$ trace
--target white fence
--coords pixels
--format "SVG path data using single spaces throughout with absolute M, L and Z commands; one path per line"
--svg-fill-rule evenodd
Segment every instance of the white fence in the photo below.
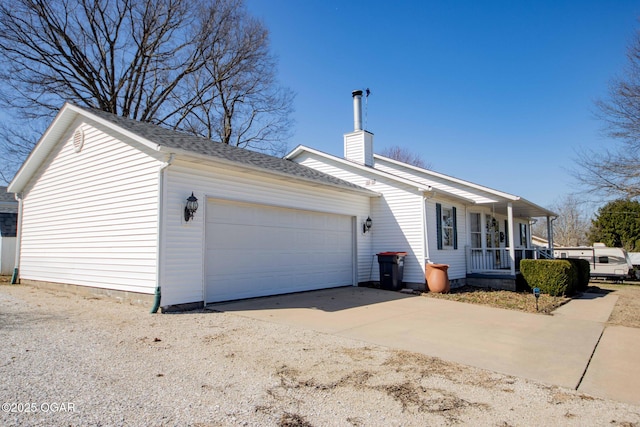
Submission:
M 0 274 L 5 275 L 12 275 L 15 264 L 16 250 L 16 237 L 0 237 Z
M 512 263 L 509 248 L 473 248 L 467 247 L 466 255 L 467 263 L 467 273 L 503 273 L 511 269 Z M 551 250 L 544 248 L 517 248 L 515 251 L 515 267 L 518 271 L 521 259 L 552 259 L 553 255 Z

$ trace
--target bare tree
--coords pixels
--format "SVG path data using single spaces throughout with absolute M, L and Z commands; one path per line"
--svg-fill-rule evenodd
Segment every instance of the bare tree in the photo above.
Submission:
M 290 91 L 279 86 L 276 79 L 276 61 L 269 51 L 269 33 L 262 23 L 249 15 L 242 0 L 15 0 L 0 3 L 0 76 L 5 84 L 0 91 L 0 104 L 18 120 L 31 125 L 48 122 L 65 101 L 114 113 L 123 116 L 205 136 L 215 141 L 266 151 L 283 151 L 281 146 L 289 135 L 293 96 Z M 4 137 L 9 139 L 8 145 L 29 145 L 28 138 L 19 140 L 5 127 Z
M 618 143 L 615 147 L 598 151 L 588 150 L 579 153 L 577 159 L 578 166 L 573 175 L 590 191 L 607 197 L 618 196 L 625 198 L 635 198 L 640 196 L 640 30 L 627 49 L 627 64 L 624 70 L 623 76 L 611 81 L 607 98 L 596 101 L 596 115 L 604 122 L 604 134 Z
M 294 95 L 289 89 L 279 86 L 276 77 L 276 62 L 268 48 L 268 31 L 261 22 L 250 16 L 238 0 L 227 0 L 227 7 L 203 10 L 202 14 L 206 17 L 206 47 L 204 53 L 207 60 L 203 68 L 189 76 L 193 98 L 191 102 L 193 107 L 184 110 L 184 114 L 179 117 L 174 126 L 216 139 L 224 143 L 283 155 L 292 127 L 290 117 Z M 178 97 L 175 102 L 179 105 L 184 101 Z
M 573 195 L 565 195 L 549 209 L 559 214 L 553 223 L 553 241 L 555 246 L 563 246 L 567 247 L 589 245 L 588 235 L 591 224 L 588 213 L 584 206 L 584 203 L 579 200 Z M 532 230 L 533 235 L 543 236 L 547 236 L 547 224 L 546 219 L 535 223 Z
M 418 167 L 426 169 L 430 169 L 431 165 L 425 161 L 421 156 L 404 147 L 396 145 L 397 146 L 387 147 L 385 148 L 379 153 L 383 156 Z

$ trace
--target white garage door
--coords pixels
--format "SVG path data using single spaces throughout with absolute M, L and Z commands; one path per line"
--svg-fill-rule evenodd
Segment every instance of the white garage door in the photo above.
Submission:
M 325 288 L 349 285 L 353 284 L 353 237 L 351 217 L 346 216 L 244 203 L 209 199 L 206 214 L 206 230 L 207 248 L 205 257 L 206 271 L 206 302 L 213 302 Z

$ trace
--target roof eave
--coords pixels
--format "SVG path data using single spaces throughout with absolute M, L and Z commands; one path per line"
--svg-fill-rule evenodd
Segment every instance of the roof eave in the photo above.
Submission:
M 52 122 L 47 128 L 42 136 L 31 151 L 7 187 L 7 191 L 13 193 L 18 193 L 22 192 L 24 188 L 44 159 L 52 149 L 56 139 L 52 135 L 55 128 L 62 126 L 61 122 L 71 113 L 67 112 L 71 109 L 71 104 L 65 103 Z M 69 119 L 65 126 L 68 127 L 70 123 L 76 117 L 75 115 Z
M 7 192 L 18 193 L 22 192 L 34 174 L 65 132 L 77 117 L 83 116 L 108 128 L 116 130 L 123 135 L 136 141 L 144 145 L 153 150 L 159 150 L 159 145 L 102 118 L 93 114 L 87 110 L 79 108 L 69 103 L 65 103 L 30 153 L 20 168 L 7 188 Z M 64 127 L 58 131 L 59 126 Z
M 512 200 L 518 200 L 519 196 L 514 195 L 490 188 L 468 181 L 430 170 L 418 167 L 383 156 L 378 154 L 374 154 L 374 158 L 381 159 L 390 163 L 398 165 L 415 171 L 421 173 L 443 179 L 446 179 L 450 181 L 492 194 L 496 196 Z
M 309 183 L 319 187 L 328 187 L 348 192 L 365 195 L 371 197 L 381 197 L 380 193 L 361 187 L 353 187 L 343 186 L 336 183 L 324 182 L 299 176 L 294 176 L 287 173 L 261 167 L 246 163 L 240 163 L 222 158 L 169 147 L 163 146 L 159 146 L 159 151 L 169 154 L 173 154 L 182 158 L 185 160 L 194 159 L 204 160 L 208 162 L 221 164 L 239 169 L 246 169 L 270 175 L 276 175 L 290 180 L 293 179 Z
M 418 192 L 425 193 L 432 193 L 445 195 L 446 197 L 461 200 L 468 204 L 475 204 L 474 200 L 439 189 L 436 189 L 431 186 L 427 186 L 421 183 L 404 178 L 398 176 L 375 168 L 363 165 L 308 147 L 301 145 L 300 144 L 283 158 L 291 160 L 306 151 L 314 154 L 337 162 L 344 165 L 351 167 L 393 180 L 415 188 Z

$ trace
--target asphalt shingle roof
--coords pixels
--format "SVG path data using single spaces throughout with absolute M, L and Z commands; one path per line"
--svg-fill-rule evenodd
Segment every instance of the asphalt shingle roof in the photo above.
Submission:
M 0 186 L 0 203 L 12 203 L 17 205 L 18 202 L 17 202 L 13 193 L 8 193 L 7 191 L 7 187 L 5 186 Z
M 78 107 L 115 125 L 161 146 L 188 152 L 203 156 L 221 159 L 235 163 L 261 169 L 265 171 L 288 175 L 294 178 L 345 189 L 369 192 L 367 189 L 289 160 L 225 144 L 212 141 L 206 138 L 164 128 L 158 125 L 138 121 L 95 109 Z

